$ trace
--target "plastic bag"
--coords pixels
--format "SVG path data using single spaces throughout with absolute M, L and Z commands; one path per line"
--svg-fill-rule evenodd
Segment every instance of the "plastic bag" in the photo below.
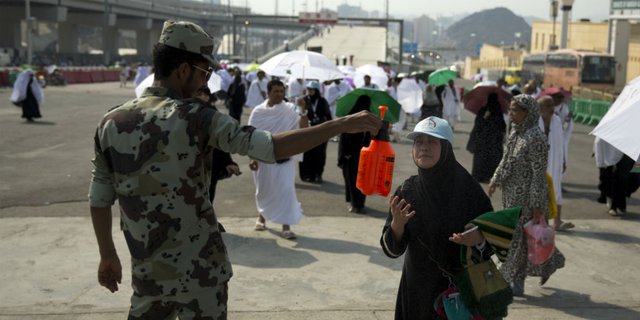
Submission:
M 434 308 L 439 319 L 456 320 L 462 320 L 477 319 L 469 311 L 462 300 L 462 298 L 456 288 L 450 287 L 439 295 L 434 303 Z
M 528 250 L 528 259 L 532 264 L 537 265 L 543 264 L 545 262 L 551 257 L 555 246 L 555 231 L 552 227 L 548 225 L 545 218 L 534 219 L 534 218 L 525 224 L 524 227 L 527 240 Z

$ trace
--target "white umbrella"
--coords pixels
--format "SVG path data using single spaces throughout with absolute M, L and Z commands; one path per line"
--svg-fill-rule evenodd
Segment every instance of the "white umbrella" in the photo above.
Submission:
M 371 82 L 377 85 L 381 90 L 385 90 L 387 88 L 388 76 L 386 72 L 382 68 L 372 64 L 368 64 L 356 68 L 355 74 L 353 78 L 356 87 L 360 87 L 364 86 L 364 76 L 367 75 L 371 77 Z
M 401 81 L 397 87 L 397 95 L 398 101 L 401 105 L 403 110 L 408 113 L 412 114 L 420 110 L 423 103 L 423 95 L 420 86 L 416 83 L 414 79 L 410 78 L 406 78 Z
M 141 96 L 145 89 L 153 85 L 154 79 L 154 74 L 152 73 L 141 82 L 135 89 L 135 93 L 138 98 Z M 220 76 L 214 73 L 212 73 L 209 80 L 208 79 L 207 85 L 212 93 L 216 92 L 221 90 L 221 84 L 222 80 Z
M 640 134 L 640 76 L 625 86 L 622 92 L 596 127 L 590 134 L 597 136 L 604 140 L 636 161 L 640 159 L 640 144 L 636 141 Z
M 341 65 L 337 67 L 345 76 L 352 76 L 355 74 L 356 70 L 353 66 Z
M 344 77 L 335 64 L 324 55 L 314 52 L 302 50 L 296 50 L 282 53 L 275 56 L 260 65 L 260 69 L 273 76 L 298 78 L 305 79 L 316 79 L 322 82 L 329 80 L 340 79 Z

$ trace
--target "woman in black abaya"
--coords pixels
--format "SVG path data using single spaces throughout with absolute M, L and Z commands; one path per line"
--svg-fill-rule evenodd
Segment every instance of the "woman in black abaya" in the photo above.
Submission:
M 449 239 L 452 235 L 463 231 L 468 222 L 481 214 L 493 210 L 490 201 L 480 186 L 456 160 L 452 147 L 453 133 L 451 128 L 445 120 L 435 117 L 428 117 L 418 123 L 408 138 L 414 140 L 412 155 L 419 174 L 406 179 L 392 198 L 389 212 L 380 241 L 384 253 L 391 258 L 397 258 L 404 254 L 405 258 L 396 304 L 395 319 L 436 319 L 436 314 L 433 306 L 437 296 L 450 286 L 449 279 L 444 276 L 438 265 L 449 272 L 454 273 L 460 268 L 460 246 Z M 468 245 L 485 244 L 484 240 L 477 230 L 468 234 L 461 243 Z
M 488 96 L 487 105 L 481 108 L 477 114 L 473 128 L 471 132 L 467 146 L 467 150 L 474 154 L 473 159 L 472 176 L 479 182 L 484 183 L 488 183 L 501 160 L 503 155 L 503 145 L 506 129 L 506 125 L 498 98 L 497 94 L 493 93 Z
M 350 203 L 349 212 L 361 214 L 366 213 L 365 206 L 366 196 L 356 187 L 356 183 L 358 171 L 358 165 L 360 157 L 360 150 L 364 147 L 368 146 L 371 140 L 371 135 L 366 132 L 359 133 L 345 133 L 341 134 L 338 149 L 338 166 L 342 169 L 345 186 L 345 200 Z M 358 97 L 355 103 L 349 114 L 353 114 L 365 110 L 369 110 L 371 103 L 371 98 L 365 95 Z
M 307 94 L 304 98 L 305 103 L 310 126 L 318 125 L 327 121 L 331 120 L 331 113 L 329 105 L 325 99 L 320 93 L 320 83 L 317 81 L 309 81 L 306 86 L 307 90 Z M 323 183 L 322 177 L 326 160 L 327 143 L 325 142 L 304 153 L 303 161 L 299 163 L 299 171 L 300 177 L 303 181 L 310 182 Z

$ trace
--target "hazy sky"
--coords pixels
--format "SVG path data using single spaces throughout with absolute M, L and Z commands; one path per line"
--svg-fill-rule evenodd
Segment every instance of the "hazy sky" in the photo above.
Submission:
M 523 16 L 534 16 L 542 18 L 549 18 L 549 0 L 426 0 L 389 0 L 389 10 L 391 15 L 416 16 L 423 14 L 431 16 L 471 13 L 485 9 L 501 6 L 506 7 L 517 14 Z M 230 0 L 233 5 L 243 6 L 247 2 L 253 12 L 261 14 L 274 14 L 276 1 L 278 3 L 279 13 L 290 15 L 292 11 L 292 4 L 295 3 L 295 12 L 304 11 L 305 3 L 309 6 L 307 11 L 315 11 L 316 5 L 336 10 L 337 6 L 344 3 L 355 6 L 361 5 L 366 11 L 378 10 L 384 12 L 385 0 L 365 0 L 361 1 L 331 0 L 294 0 Z M 573 7 L 573 19 L 587 18 L 597 21 L 607 19 L 610 6 L 610 0 L 575 0 Z M 221 0 L 225 5 L 228 0 Z

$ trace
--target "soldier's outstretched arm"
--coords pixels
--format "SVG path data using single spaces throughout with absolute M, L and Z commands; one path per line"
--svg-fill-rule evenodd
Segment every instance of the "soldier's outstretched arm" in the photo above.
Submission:
M 375 136 L 382 125 L 382 122 L 378 116 L 366 111 L 362 111 L 355 114 L 333 120 L 314 126 L 284 132 L 273 135 L 274 154 L 277 160 L 284 159 L 311 149 L 316 146 L 327 141 L 331 138 L 342 133 L 348 133 L 369 132 Z
M 98 269 L 98 282 L 112 292 L 118 291 L 118 283 L 121 283 L 122 273 L 122 269 L 112 237 L 112 216 L 111 207 L 100 208 L 91 206 L 90 209 L 93 227 L 97 239 L 100 256 L 100 261 Z

